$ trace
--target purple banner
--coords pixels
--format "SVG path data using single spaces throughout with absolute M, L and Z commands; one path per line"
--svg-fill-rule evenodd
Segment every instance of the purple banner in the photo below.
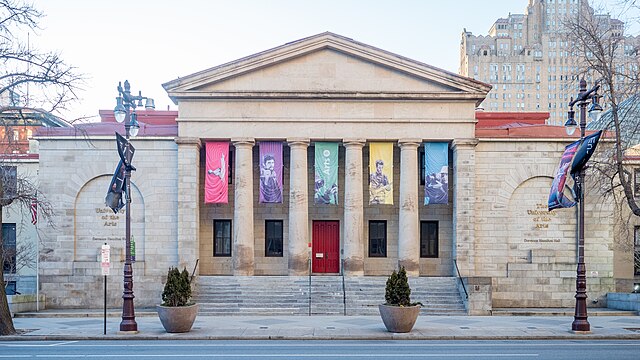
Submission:
M 580 141 L 577 141 L 565 147 L 565 150 L 562 156 L 560 164 L 556 172 L 551 188 L 548 203 L 548 207 L 549 211 L 559 208 L 569 208 L 574 206 L 576 203 L 564 197 L 564 189 L 568 170 L 578 148 Z
M 260 162 L 260 194 L 259 203 L 283 203 L 282 191 L 283 192 L 282 182 L 283 162 L 282 158 L 283 148 L 281 142 L 259 142 Z

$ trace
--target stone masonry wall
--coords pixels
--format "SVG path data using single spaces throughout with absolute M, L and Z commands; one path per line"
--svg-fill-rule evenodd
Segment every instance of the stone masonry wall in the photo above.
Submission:
M 41 293 L 46 296 L 47 308 L 69 307 L 88 308 L 98 308 L 102 306 L 103 278 L 98 257 L 100 246 L 106 242 L 111 246 L 111 263 L 110 274 L 107 278 L 108 286 L 108 307 L 118 307 L 122 302 L 125 223 L 124 210 L 116 215 L 104 205 L 104 199 L 113 173 L 119 160 L 114 139 L 105 137 L 88 140 L 80 137 L 61 140 L 40 139 L 40 160 L 42 165 L 39 174 L 41 192 L 53 205 L 54 214 L 51 225 L 39 222 L 41 241 L 40 269 Z M 132 232 L 136 245 L 137 262 L 133 263 L 135 306 L 152 306 L 160 302 L 162 279 L 169 267 L 177 265 L 177 210 L 176 145 L 173 138 L 136 138 L 131 141 L 137 149 L 132 163 L 137 169 L 132 175 Z
M 540 142 L 526 141 L 496 142 L 482 142 L 477 146 L 476 159 L 477 168 L 476 177 L 477 186 L 476 221 L 475 276 L 493 277 L 493 307 L 571 307 L 574 303 L 577 256 L 577 225 L 575 208 L 548 211 L 547 202 L 552 179 L 566 144 L 561 142 Z M 612 207 L 599 200 L 596 193 L 587 181 L 585 216 L 585 262 L 587 266 L 587 293 L 591 300 L 601 299 L 613 289 L 612 212 Z

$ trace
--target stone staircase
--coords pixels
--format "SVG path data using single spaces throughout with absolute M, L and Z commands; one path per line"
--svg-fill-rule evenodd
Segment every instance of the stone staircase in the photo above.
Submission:
M 384 291 L 387 277 L 344 277 L 344 285 L 342 276 L 311 276 L 311 291 L 309 291 L 309 277 L 281 276 L 257 276 L 253 277 L 233 276 L 198 276 L 194 283 L 194 301 L 200 304 L 200 315 L 378 315 L 377 305 L 384 302 Z M 412 290 L 411 300 L 423 302 L 422 315 L 466 315 L 463 302 L 456 288 L 456 279 L 447 277 L 422 277 L 409 279 Z

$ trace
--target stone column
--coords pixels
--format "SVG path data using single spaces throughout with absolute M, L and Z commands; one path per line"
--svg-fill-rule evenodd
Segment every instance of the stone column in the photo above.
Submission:
M 453 195 L 453 257 L 457 262 L 462 277 L 475 276 L 475 260 L 474 256 L 475 252 L 475 232 L 474 228 L 475 222 L 475 181 L 476 176 L 475 172 L 476 168 L 475 161 L 475 147 L 478 143 L 478 139 L 454 139 L 453 144 L 453 182 L 454 186 Z M 452 270 L 452 275 L 455 275 L 455 266 Z
M 241 276 L 252 276 L 254 273 L 254 237 L 253 186 L 253 147 L 255 143 L 254 138 L 235 138 L 231 140 L 235 148 L 235 177 L 233 235 L 233 248 L 232 252 L 233 260 L 233 274 Z
M 180 137 L 175 140 L 178 146 L 178 193 L 177 198 L 178 202 L 177 206 L 178 214 L 178 241 L 177 243 L 178 251 L 177 255 L 179 268 L 193 269 L 196 261 L 199 257 L 199 235 L 200 231 L 199 210 L 200 198 L 199 200 L 200 178 L 200 154 L 201 142 L 199 138 L 190 138 Z
M 364 139 L 344 139 L 343 143 L 346 150 L 345 159 L 345 182 L 344 227 L 344 240 L 343 244 L 344 254 L 344 273 L 349 276 L 364 276 L 364 258 L 363 205 L 363 171 L 362 150 L 366 140 Z
M 408 276 L 419 276 L 420 241 L 419 228 L 418 170 L 417 149 L 421 142 L 421 139 L 400 139 L 399 144 L 401 151 L 401 159 L 399 205 L 399 223 L 398 246 L 398 265 L 405 267 Z
M 309 239 L 308 218 L 308 181 L 307 150 L 309 143 L 309 139 L 297 138 L 287 139 L 290 150 L 290 185 L 289 208 L 288 246 L 289 252 L 288 265 L 289 275 L 296 276 L 306 275 L 308 272 L 308 261 L 309 257 L 308 246 Z

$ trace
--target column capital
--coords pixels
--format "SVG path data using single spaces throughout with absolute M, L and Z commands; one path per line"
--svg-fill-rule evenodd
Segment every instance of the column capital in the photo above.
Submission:
M 398 144 L 400 148 L 404 149 L 405 148 L 409 149 L 418 147 L 422 144 L 422 140 L 417 138 L 404 138 L 398 140 Z
M 346 138 L 342 140 L 344 148 L 354 147 L 363 148 L 366 143 L 366 139 L 358 138 Z
M 310 143 L 310 139 L 308 138 L 287 138 L 286 140 L 289 147 L 308 147 Z
M 231 140 L 232 144 L 236 147 L 246 146 L 253 147 L 255 144 L 255 140 L 254 138 L 246 137 L 240 137 L 238 138 L 231 138 Z
M 476 146 L 478 144 L 479 140 L 476 138 L 458 138 L 453 140 L 453 148 L 472 148 Z
M 177 145 L 190 145 L 195 146 L 199 149 L 201 147 L 202 143 L 200 138 L 192 137 L 176 137 L 175 141 Z

